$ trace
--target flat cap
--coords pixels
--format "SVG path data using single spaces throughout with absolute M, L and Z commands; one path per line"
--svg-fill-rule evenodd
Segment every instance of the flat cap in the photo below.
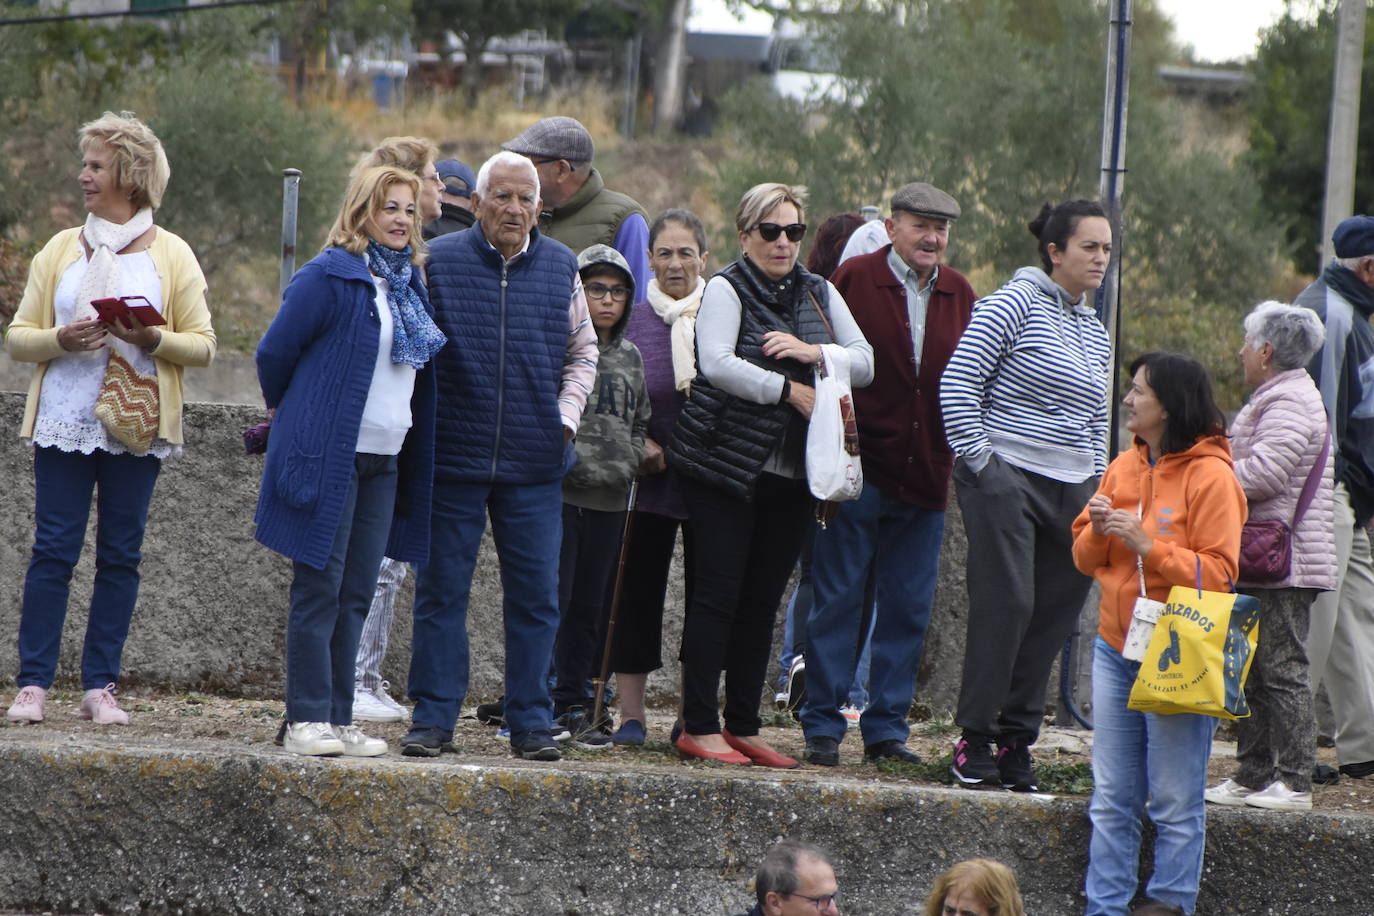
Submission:
M 927 183 L 919 182 L 905 185 L 896 191 L 891 199 L 890 210 L 894 212 L 901 210 L 915 214 L 953 221 L 961 215 L 961 209 L 958 203 L 947 193 Z
M 1374 255 L 1374 217 L 1363 215 L 1356 215 L 1342 221 L 1333 232 L 1332 240 L 1334 244 L 1335 256 L 1339 258 L 1350 258 Z
M 516 137 L 502 145 L 502 149 L 527 156 L 554 159 L 565 159 L 571 162 L 588 162 L 594 158 L 594 145 L 591 135 L 578 120 L 563 115 L 543 119 L 532 124 Z
M 454 158 L 440 160 L 435 163 L 436 171 L 443 182 L 448 193 L 463 197 L 470 197 L 472 190 L 475 186 L 476 180 L 471 168 L 463 162 Z

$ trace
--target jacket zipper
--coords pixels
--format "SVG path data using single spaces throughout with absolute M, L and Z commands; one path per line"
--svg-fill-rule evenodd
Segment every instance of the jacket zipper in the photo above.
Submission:
M 497 473 L 504 404 L 504 365 L 505 359 L 507 294 L 508 282 L 508 263 L 503 259 L 500 284 L 499 329 L 499 337 L 496 418 L 493 440 L 491 470 L 491 478 L 494 482 Z

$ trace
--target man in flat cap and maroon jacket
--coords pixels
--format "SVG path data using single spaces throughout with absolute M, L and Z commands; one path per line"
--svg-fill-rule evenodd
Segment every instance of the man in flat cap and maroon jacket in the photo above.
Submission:
M 866 609 L 876 606 L 868 685 L 869 703 L 860 720 L 866 759 L 920 760 L 906 747 L 907 719 L 932 605 L 953 457 L 945 438 L 939 399 L 939 379 L 971 316 L 975 294 L 964 277 L 941 262 L 959 206 L 947 193 L 922 182 L 900 187 L 891 200 L 891 217 L 885 221 L 891 244 L 843 263 L 831 277 L 874 350 L 874 381 L 853 391 L 865 483 L 860 498 L 841 505 L 835 519 L 816 535 L 812 571 L 815 601 L 808 619 L 805 655 L 807 670 L 806 700 L 801 712 L 809 762 L 836 766 L 847 723 L 840 711 L 853 678 L 858 645 L 867 630 Z
M 609 245 L 621 253 L 630 265 L 636 290 L 647 290 L 651 276 L 648 265 L 648 226 L 645 211 L 634 199 L 606 187 L 602 176 L 592 164 L 595 148 L 591 135 L 579 121 L 571 117 L 555 116 L 534 123 L 515 138 L 503 144 L 501 148 L 526 156 L 536 165 L 545 211 L 541 216 L 539 230 L 578 252 L 596 244 Z

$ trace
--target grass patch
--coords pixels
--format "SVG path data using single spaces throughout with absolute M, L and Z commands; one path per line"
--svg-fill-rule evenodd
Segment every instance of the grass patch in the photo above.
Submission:
M 1061 794 L 1085 795 L 1092 793 L 1094 785 L 1090 763 L 1050 763 L 1034 766 L 1040 791 Z

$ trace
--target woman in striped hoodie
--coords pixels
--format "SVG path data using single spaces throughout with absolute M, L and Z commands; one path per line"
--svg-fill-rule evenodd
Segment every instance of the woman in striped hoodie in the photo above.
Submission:
M 942 377 L 941 402 L 948 440 L 958 459 L 953 475 L 968 540 L 967 584 L 969 601 L 964 669 L 956 719 L 963 733 L 955 748 L 953 773 L 966 786 L 1035 790 L 1029 748 L 1038 737 L 1048 674 L 1084 603 L 1091 581 L 1074 569 L 1070 525 L 1094 491 L 1106 464 L 1107 401 L 1110 352 L 1109 339 L 1088 297 L 1102 283 L 1110 258 L 1113 231 L 1099 204 L 1078 199 L 1054 206 L 1047 204 L 1028 227 L 1038 240 L 1042 267 L 1022 267 L 1005 286 L 975 304 L 972 318 Z

